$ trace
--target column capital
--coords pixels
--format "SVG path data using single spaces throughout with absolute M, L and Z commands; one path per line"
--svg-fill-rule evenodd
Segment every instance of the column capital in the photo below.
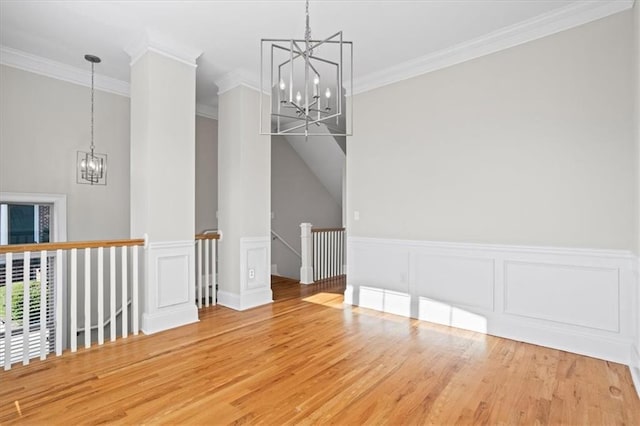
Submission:
M 152 30 L 146 29 L 142 35 L 135 41 L 124 48 L 125 51 L 131 58 L 130 66 L 132 66 L 146 53 L 150 51 L 194 67 L 197 67 L 196 60 L 202 54 L 202 50 L 181 43 L 171 38 Z
M 222 94 L 239 86 L 244 86 L 259 92 L 259 81 L 250 73 L 242 69 L 238 69 L 227 73 L 215 81 L 216 85 L 218 88 L 218 95 Z

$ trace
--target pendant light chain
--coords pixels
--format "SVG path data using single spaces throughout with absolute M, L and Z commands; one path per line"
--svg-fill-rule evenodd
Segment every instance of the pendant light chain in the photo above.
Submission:
M 92 158 L 94 154 L 94 67 L 95 65 L 92 61 L 91 66 L 91 147 L 90 145 L 91 153 Z
M 306 7 L 305 11 L 306 15 L 305 38 L 306 43 L 309 50 L 309 56 L 313 54 L 313 50 L 309 49 L 311 39 L 311 31 L 309 23 L 309 0 L 306 0 Z

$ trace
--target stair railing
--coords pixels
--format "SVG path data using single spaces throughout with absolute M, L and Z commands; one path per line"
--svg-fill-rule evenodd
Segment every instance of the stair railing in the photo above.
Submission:
M 317 281 L 339 276 L 344 275 L 345 245 L 345 228 L 313 228 L 312 224 L 308 223 L 301 223 L 301 232 L 302 261 L 301 270 L 301 284 L 310 284 Z
M 207 230 L 202 233 L 195 235 L 196 255 L 196 301 L 198 308 L 207 307 L 211 305 L 216 305 L 217 295 L 217 242 L 220 238 L 219 233 L 215 230 Z
M 120 337 L 125 339 L 129 334 L 129 318 L 133 335 L 139 334 L 139 249 L 145 245 L 145 239 L 87 241 L 0 246 L 0 289 L 2 304 L 0 308 L 0 364 L 8 371 L 12 364 L 21 360 L 24 365 L 29 364 L 30 359 L 38 356 L 43 360 L 51 353 L 61 355 L 66 346 L 62 336 L 68 335 L 69 349 L 76 353 L 81 335 L 86 349 L 94 343 L 103 345 L 107 324 L 111 341 L 115 341 L 118 336 L 116 325 L 117 310 L 121 310 Z M 86 330 L 97 329 L 96 342 L 92 341 L 92 334 Z M 108 252 L 108 271 L 105 267 L 105 248 Z M 83 327 L 79 327 L 80 313 L 83 313 Z M 91 324 L 94 313 L 97 318 L 97 325 Z M 68 290 L 68 306 L 63 302 Z M 79 289 L 84 293 L 82 298 L 78 297 Z M 105 309 L 110 315 L 105 322 Z M 98 267 L 93 267 L 94 260 Z

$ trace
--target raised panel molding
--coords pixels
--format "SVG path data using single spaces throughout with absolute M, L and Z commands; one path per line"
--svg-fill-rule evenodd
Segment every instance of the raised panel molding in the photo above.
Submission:
M 416 295 L 453 304 L 494 311 L 495 259 L 435 255 L 417 252 L 411 262 L 413 275 L 412 280 L 414 287 L 414 291 Z
M 568 351 L 630 365 L 635 352 L 633 348 L 639 328 L 638 304 L 640 299 L 637 274 L 638 258 L 628 251 L 616 250 L 599 250 L 455 243 L 348 237 L 349 272 L 345 294 L 345 303 Z M 407 286 L 397 285 L 402 281 L 397 277 L 408 277 Z
M 620 289 L 619 270 L 615 268 L 586 267 L 579 265 L 568 265 L 514 261 L 505 261 L 504 266 L 505 286 L 504 299 L 505 313 L 614 332 L 619 332 L 620 298 Z
M 188 302 L 189 296 L 188 287 L 180 284 L 189 273 L 189 256 L 183 255 L 174 255 L 172 256 L 156 257 L 156 271 L 158 282 L 157 293 L 158 291 L 158 307 L 163 308 Z
M 145 334 L 150 334 L 198 321 L 198 314 L 195 302 L 195 257 L 193 241 L 173 241 L 171 242 L 155 242 L 149 243 L 146 253 L 147 276 L 143 285 L 143 295 L 144 305 L 142 317 L 142 329 Z

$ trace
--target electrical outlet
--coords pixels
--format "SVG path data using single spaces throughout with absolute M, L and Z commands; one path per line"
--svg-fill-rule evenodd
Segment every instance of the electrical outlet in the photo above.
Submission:
M 255 279 L 255 269 L 251 268 L 249 270 L 249 279 Z

